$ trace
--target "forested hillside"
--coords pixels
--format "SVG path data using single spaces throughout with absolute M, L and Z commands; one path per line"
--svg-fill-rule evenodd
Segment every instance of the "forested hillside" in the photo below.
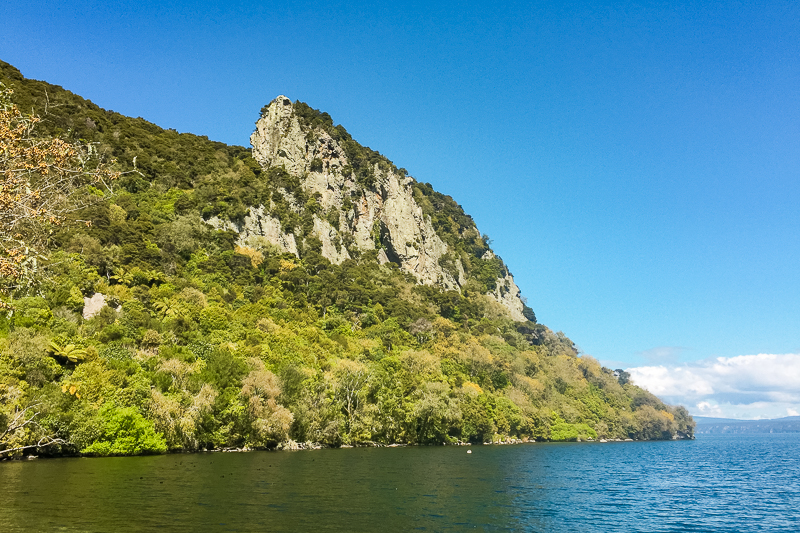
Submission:
M 660 439 L 692 436 L 694 422 L 683 407 L 670 407 L 588 356 L 579 356 L 571 340 L 539 323 L 526 305 L 522 322 L 489 295 L 509 272 L 458 204 L 425 183 L 412 182 L 413 196 L 449 251 L 437 263 L 460 280 L 456 288 L 421 282 L 393 259 L 379 261 L 385 236 L 376 225 L 374 251 L 338 241 L 343 260 L 331 263 L 313 232 L 315 215 L 337 225 L 344 212 L 320 209 L 321 199 L 282 166 L 263 167 L 247 148 L 222 144 L 105 110 L 57 86 L 25 78 L 13 67 L 0 61 L 0 83 L 13 90 L 4 106 L 40 116 L 33 138 L 55 138 L 89 147 L 87 153 L 107 166 L 108 180 L 88 186 L 80 208 L 51 223 L 44 238 L 47 250 L 27 271 L 25 284 L 8 275 L 0 287 L 7 310 L 0 314 L 0 457 L 23 454 L 132 454 L 233 447 L 263 447 L 310 442 L 333 446 L 369 443 L 425 443 L 488 442 L 519 438 L 556 441 L 607 438 Z M 305 123 L 315 123 L 345 147 L 361 194 L 376 187 L 371 168 L 406 173 L 378 153 L 360 145 L 326 115 L 296 102 L 292 111 Z M 239 224 L 258 205 L 268 205 L 283 228 L 297 236 L 297 253 L 290 253 L 263 237 L 243 238 L 225 224 Z M 32 229 L 22 226 L 7 239 L 30 238 Z M 11 136 L 2 135 L 4 154 L 12 153 Z M 7 156 L 0 171 L 11 177 Z

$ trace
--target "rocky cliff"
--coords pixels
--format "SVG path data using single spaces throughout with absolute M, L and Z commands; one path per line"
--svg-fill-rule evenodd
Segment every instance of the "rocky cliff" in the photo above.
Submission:
M 485 251 L 478 257 L 447 243 L 437 231 L 431 216 L 415 198 L 417 182 L 376 152 L 358 145 L 341 126 L 334 127 L 330 117 L 284 96 L 279 96 L 263 109 L 250 140 L 254 158 L 265 171 L 280 169 L 289 175 L 275 181 L 278 185 L 269 205 L 254 205 L 239 223 L 214 218 L 209 221 L 217 227 L 239 232 L 239 245 L 247 246 L 253 236 L 261 236 L 285 251 L 298 255 L 301 244 L 313 237 L 319 240 L 320 253 L 333 263 L 339 264 L 356 253 L 377 249 L 377 259 L 382 263 L 393 262 L 422 283 L 460 292 L 474 272 L 488 270 L 480 263 L 491 262 L 497 277 L 485 284 L 486 294 L 504 306 L 514 320 L 525 321 L 520 292 L 507 269 L 491 251 Z M 459 239 L 466 235 L 481 236 L 474 224 L 469 219 L 450 240 Z M 306 222 L 298 227 L 286 222 L 292 218 Z

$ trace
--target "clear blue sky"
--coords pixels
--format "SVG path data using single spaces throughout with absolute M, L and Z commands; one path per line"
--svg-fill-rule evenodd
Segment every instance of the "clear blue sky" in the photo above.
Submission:
M 541 322 L 570 336 L 583 351 L 614 367 L 684 363 L 719 356 L 800 353 L 800 3 L 776 2 L 505 3 L 321 2 L 309 3 L 54 1 L 4 2 L 0 36 L 0 57 L 31 77 L 64 86 L 106 108 L 229 143 L 246 145 L 260 108 L 280 93 L 328 112 L 360 142 L 378 150 L 417 178 L 454 197 L 493 240 Z

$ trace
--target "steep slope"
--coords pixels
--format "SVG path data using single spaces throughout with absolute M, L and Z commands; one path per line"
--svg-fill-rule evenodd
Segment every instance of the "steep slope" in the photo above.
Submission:
M 454 240 L 478 242 L 478 246 L 456 248 L 447 244 L 436 231 L 448 231 L 445 227 L 435 228 L 430 212 L 426 213 L 416 199 L 432 189 L 419 187 L 415 180 L 378 154 L 355 143 L 342 127 L 335 127 L 328 116 L 283 96 L 279 96 L 263 109 L 251 139 L 253 156 L 265 171 L 280 169 L 296 180 L 302 191 L 280 187 L 266 205 L 250 206 L 241 223 L 212 219 L 211 223 L 218 228 L 232 229 L 240 235 L 239 244 L 244 247 L 250 237 L 263 236 L 284 250 L 299 256 L 297 245 L 298 237 L 314 236 L 320 240 L 322 256 L 337 264 L 361 252 L 377 249 L 379 263 L 393 262 L 424 284 L 460 291 L 476 271 L 495 270 L 497 277 L 488 280 L 483 290 L 506 308 L 510 317 L 521 322 L 527 321 L 518 287 L 504 265 L 488 248 L 471 218 L 454 236 Z M 287 211 L 311 221 L 306 228 L 287 220 Z
M 36 424 L 10 431 L 0 438 L 0 453 L 50 437 L 60 439 L 38 453 L 127 454 L 226 447 L 297 446 L 296 441 L 326 444 L 498 442 L 511 439 L 566 440 L 610 438 L 659 439 L 691 436 L 694 422 L 683 407 L 671 407 L 578 352 L 567 337 L 540 324 L 521 300 L 508 270 L 456 201 L 411 178 L 378 153 L 358 144 L 326 114 L 281 97 L 264 107 L 252 137 L 253 151 L 170 130 L 105 110 L 61 88 L 25 78 L 12 66 L 0 62 L 0 82 L 13 87 L 16 105 L 44 115 L 37 134 L 87 142 L 124 174 L 110 198 L 101 198 L 56 229 L 39 285 L 14 302 L 15 311 L 0 318 L 0 436 L 21 413 L 34 412 Z

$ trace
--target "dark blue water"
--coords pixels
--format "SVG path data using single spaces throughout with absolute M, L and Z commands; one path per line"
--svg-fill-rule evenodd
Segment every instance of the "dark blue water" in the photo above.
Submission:
M 291 452 L 216 453 L 129 458 L 40 460 L 0 463 L 0 531 L 432 531 L 745 531 L 800 531 L 800 434 L 705 436 L 694 441 L 664 442 L 544 444 L 469 447 L 432 447 L 347 449 Z

